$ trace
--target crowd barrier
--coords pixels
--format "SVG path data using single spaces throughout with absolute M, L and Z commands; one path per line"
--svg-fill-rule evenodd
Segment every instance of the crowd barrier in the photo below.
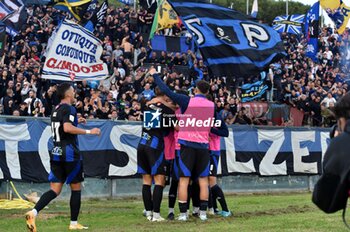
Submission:
M 304 175 L 316 175 L 322 173 L 322 161 L 329 142 L 329 129 L 321 128 L 293 128 L 238 126 L 229 126 L 229 137 L 221 139 L 221 156 L 218 173 L 220 175 L 232 175 L 253 174 L 263 176 Z M 46 182 L 50 170 L 49 161 L 49 152 L 52 147 L 50 123 L 48 119 L 30 118 L 0 118 L 0 180 L 18 180 L 28 182 Z M 136 150 L 140 137 L 142 128 L 140 123 L 116 121 L 94 120 L 79 126 L 85 129 L 90 129 L 94 127 L 99 127 L 103 133 L 100 137 L 89 135 L 78 136 L 80 149 L 83 156 L 84 171 L 86 177 L 110 178 L 135 177 L 137 169 Z

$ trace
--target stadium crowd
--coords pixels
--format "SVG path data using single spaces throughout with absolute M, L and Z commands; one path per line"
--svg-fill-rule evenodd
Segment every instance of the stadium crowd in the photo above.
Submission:
M 145 77 L 147 69 L 145 64 L 162 65 L 167 84 L 174 90 L 184 89 L 191 91 L 194 81 L 200 77 L 210 82 L 211 86 L 210 92 L 217 106 L 216 110 L 220 113 L 228 124 L 253 124 L 266 125 L 270 124 L 264 114 L 256 118 L 250 116 L 244 107 L 240 107 L 240 85 L 256 81 L 258 77 L 253 77 L 246 79 L 240 78 L 210 77 L 209 72 L 200 56 L 190 51 L 184 54 L 163 52 L 159 54 L 152 52 L 152 48 L 145 35 L 150 32 L 153 19 L 153 15 L 142 9 L 136 12 L 127 6 L 123 8 L 117 8 L 109 6 L 105 25 L 98 25 L 95 34 L 103 43 L 103 49 L 102 59 L 108 66 L 112 77 L 104 81 L 89 81 L 79 82 L 75 84 L 77 100 L 76 106 L 79 117 L 118 120 L 142 121 L 142 111 L 143 103 L 154 96 L 154 79 Z M 266 93 L 259 101 L 274 102 L 280 104 L 285 103 L 304 112 L 304 125 L 319 126 L 332 126 L 335 121 L 331 110 L 338 99 L 348 91 L 347 76 L 349 72 L 349 64 L 350 54 L 347 49 L 350 39 L 349 32 L 341 36 L 334 33 L 330 26 L 325 26 L 319 36 L 319 44 L 318 61 L 314 62 L 305 56 L 306 40 L 303 36 L 285 34 L 281 35 L 288 56 L 281 61 L 271 65 L 267 76 L 266 83 L 269 87 Z M 27 8 L 29 16 L 19 35 L 13 38 L 9 37 L 5 48 L 5 52 L 0 61 L 0 114 L 22 116 L 47 117 L 51 114 L 53 107 L 59 103 L 56 91 L 57 82 L 41 79 L 41 69 L 45 56 L 47 42 L 54 29 L 66 14 L 48 6 L 34 6 Z M 175 71 L 174 66 L 188 66 L 193 64 L 187 75 Z M 175 26 L 169 33 L 175 35 L 186 34 L 183 29 Z

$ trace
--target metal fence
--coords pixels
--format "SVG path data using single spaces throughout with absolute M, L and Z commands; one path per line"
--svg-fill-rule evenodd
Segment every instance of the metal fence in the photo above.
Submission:
M 312 191 L 314 185 L 318 178 L 318 176 L 288 176 L 266 177 L 261 177 L 253 175 L 243 175 L 241 176 L 226 176 L 218 179 L 218 183 L 222 188 L 225 193 L 258 193 L 281 192 L 289 192 Z M 128 197 L 134 197 L 141 196 L 142 182 L 141 178 L 115 179 L 106 179 L 86 178 L 83 183 L 82 194 L 83 198 L 105 198 Z M 41 195 L 49 189 L 49 184 L 45 183 L 36 183 L 14 182 L 15 187 L 20 194 L 27 194 L 33 192 L 37 192 L 39 196 Z M 8 181 L 0 181 L 0 195 L 8 197 L 10 195 L 14 196 L 14 192 L 11 187 Z M 61 199 L 68 199 L 70 195 L 70 191 L 68 186 L 65 186 L 60 196 Z M 167 193 L 169 185 L 165 189 L 165 195 Z

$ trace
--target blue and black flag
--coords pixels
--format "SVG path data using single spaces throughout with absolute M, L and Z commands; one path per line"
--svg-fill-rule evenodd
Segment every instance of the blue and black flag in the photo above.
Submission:
M 155 35 L 153 39 L 151 41 L 152 51 L 159 53 L 163 51 L 177 53 L 185 53 L 189 50 L 193 50 L 194 45 L 192 41 L 190 41 L 185 37 L 184 36 L 178 37 L 169 36 Z
M 96 27 L 100 26 L 104 26 L 106 22 L 107 13 L 108 5 L 108 0 L 105 0 L 99 8 L 97 10 L 97 7 L 88 13 L 90 13 L 90 15 L 84 27 L 91 32 L 94 32 L 95 28 Z
M 261 72 L 260 77 L 261 75 L 261 80 L 255 82 L 250 84 L 245 84 L 241 86 L 241 100 L 243 103 L 253 101 L 256 99 L 260 99 L 266 91 L 267 89 L 268 91 L 268 87 L 265 82 L 266 74 L 266 72 Z
M 317 61 L 318 44 L 319 28 L 319 14 L 320 2 L 316 2 L 309 10 L 306 16 L 305 25 L 305 36 L 307 40 L 306 56 L 309 57 L 315 61 Z
M 24 3 L 20 0 L 7 0 L 5 1 L 0 1 L 0 21 L 3 22 L 6 26 L 6 32 L 12 36 L 13 37 L 19 34 L 20 30 L 22 29 L 23 25 L 25 25 L 27 17 L 27 12 Z
M 234 10 L 201 1 L 195 1 L 169 0 L 169 2 L 180 17 L 185 25 L 194 36 L 197 44 L 204 59 L 213 75 L 218 77 L 225 76 L 231 77 L 234 76 L 247 76 L 257 74 L 268 67 L 269 64 L 278 60 L 285 55 L 283 44 L 278 33 L 270 27 L 266 25 L 257 23 L 247 16 Z

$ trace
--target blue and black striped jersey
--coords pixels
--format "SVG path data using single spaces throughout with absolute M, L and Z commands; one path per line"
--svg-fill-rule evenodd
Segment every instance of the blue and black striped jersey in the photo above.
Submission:
M 51 127 L 54 146 L 50 154 L 51 161 L 59 161 L 70 162 L 75 161 L 81 159 L 79 150 L 78 141 L 77 135 L 66 133 L 63 128 L 64 123 L 70 123 L 77 127 L 78 122 L 76 109 L 72 106 L 67 104 L 61 104 L 57 106 L 51 115 Z

